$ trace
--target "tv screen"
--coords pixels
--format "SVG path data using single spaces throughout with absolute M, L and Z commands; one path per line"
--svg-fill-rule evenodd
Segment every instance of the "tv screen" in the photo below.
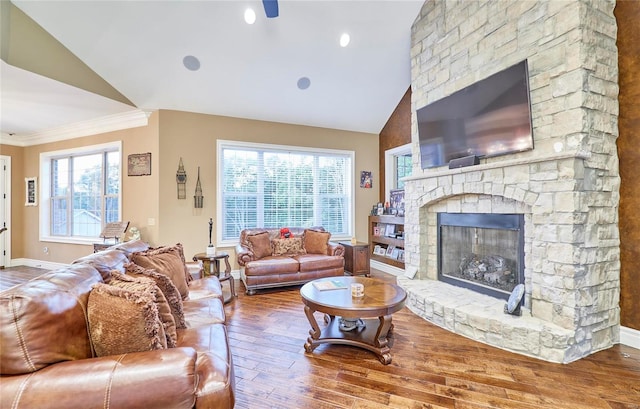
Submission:
M 471 85 L 444 98 L 417 110 L 417 116 L 422 169 L 446 165 L 453 159 L 469 156 L 488 157 L 529 150 L 533 149 L 533 143 L 529 94 L 527 61 L 526 60 Z

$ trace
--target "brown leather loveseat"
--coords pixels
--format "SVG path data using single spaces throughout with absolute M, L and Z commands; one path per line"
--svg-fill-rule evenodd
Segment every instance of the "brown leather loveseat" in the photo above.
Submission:
M 252 295 L 258 289 L 302 284 L 318 278 L 344 275 L 344 248 L 341 244 L 330 242 L 330 234 L 321 227 L 306 228 L 294 227 L 288 229 L 292 237 L 282 239 L 280 228 L 258 228 L 241 230 L 240 241 L 236 248 L 237 261 L 241 268 L 240 277 L 247 290 L 247 294 Z
M 133 255 L 152 251 L 144 242 L 130 242 L 79 259 L 69 266 L 50 272 L 0 293 L 0 355 L 1 385 L 0 408 L 103 408 L 233 408 L 235 403 L 235 379 L 219 280 L 211 278 L 187 280 L 187 296 L 182 298 L 182 305 L 173 297 L 166 298 L 170 314 L 183 314 L 183 319 L 176 319 L 174 329 L 162 322 L 156 326 L 144 324 L 143 330 L 157 341 L 172 346 L 158 349 L 98 356 L 97 351 L 114 344 L 99 345 L 97 338 L 104 342 L 105 334 L 124 339 L 122 349 L 140 340 L 131 336 L 138 328 L 116 314 L 112 319 L 119 323 L 117 331 L 109 331 L 108 320 L 94 325 L 94 315 L 109 314 L 113 309 L 92 307 L 93 297 L 108 297 L 119 290 L 128 297 L 128 285 L 145 285 L 152 282 L 150 278 L 136 278 L 129 270 L 140 268 L 129 262 Z M 162 310 L 160 304 L 148 304 L 143 314 Z M 110 284 L 119 280 L 124 289 L 109 289 Z M 141 292 L 145 297 L 151 294 L 159 295 L 159 284 L 153 291 Z M 157 278 L 164 279 L 156 273 L 145 271 Z

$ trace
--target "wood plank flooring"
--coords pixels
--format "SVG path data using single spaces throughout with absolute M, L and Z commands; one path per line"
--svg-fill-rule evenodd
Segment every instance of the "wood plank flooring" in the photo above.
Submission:
M 389 365 L 382 365 L 372 353 L 354 347 L 335 345 L 321 345 L 311 354 L 306 354 L 303 347 L 310 328 L 303 311 L 298 287 L 260 292 L 253 296 L 245 296 L 242 284 L 237 283 L 239 298 L 225 306 L 236 374 L 237 408 L 336 408 L 367 409 L 388 408 L 479 409 L 494 408 L 517 409 L 640 409 L 640 350 L 618 345 L 570 364 L 554 364 L 500 350 L 446 331 L 423 320 L 405 308 L 393 316 L 395 327 L 391 352 L 394 361 Z M 374 270 L 372 276 L 394 282 L 394 277 Z M 7 270 L 0 270 L 1 283 L 8 281 Z

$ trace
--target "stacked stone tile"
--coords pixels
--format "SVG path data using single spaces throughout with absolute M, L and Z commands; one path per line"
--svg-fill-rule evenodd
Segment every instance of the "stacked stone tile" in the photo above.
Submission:
M 407 269 L 418 268 L 416 278 L 399 280 L 409 293 L 408 306 L 427 319 L 450 330 L 492 345 L 556 362 L 569 362 L 619 342 L 619 281 L 620 257 L 618 228 L 619 178 L 616 146 L 618 105 L 618 73 L 616 41 L 615 0 L 526 1 L 426 1 L 412 29 L 413 176 L 405 183 L 405 256 Z M 486 159 L 480 165 L 458 169 L 421 169 L 415 110 L 518 62 L 528 59 L 535 150 L 527 152 Z M 437 212 L 520 213 L 525 214 L 525 315 L 519 319 L 502 313 L 504 302 L 437 282 L 436 216 Z

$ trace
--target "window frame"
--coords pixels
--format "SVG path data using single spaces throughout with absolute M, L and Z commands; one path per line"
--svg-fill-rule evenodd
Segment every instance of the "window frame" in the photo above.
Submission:
M 396 189 L 397 189 L 396 181 L 397 179 L 396 158 L 408 154 L 413 154 L 412 150 L 411 143 L 385 150 L 385 201 L 389 202 L 390 196 L 390 191 Z
M 124 166 L 122 158 L 122 141 L 115 141 L 107 143 L 40 153 L 40 182 L 39 203 L 40 207 L 39 214 L 39 240 L 41 241 L 71 244 L 92 244 L 101 239 L 99 235 L 95 237 L 82 236 L 56 236 L 51 234 L 51 184 L 52 178 L 51 163 L 52 159 L 68 156 L 77 156 L 101 153 L 117 150 L 120 162 L 118 202 L 118 213 L 122 219 L 122 210 L 123 172 Z M 102 223 L 104 226 L 104 219 Z
M 321 148 L 248 142 L 229 140 L 217 140 L 216 147 L 216 171 L 217 175 L 216 186 L 216 218 L 215 222 L 218 226 L 222 226 L 223 210 L 223 190 L 224 184 L 222 180 L 223 174 L 223 159 L 222 155 L 223 149 L 236 148 L 246 148 L 267 151 L 292 151 L 290 152 L 313 154 L 344 155 L 348 156 L 350 162 L 348 171 L 350 175 L 346 180 L 348 185 L 345 190 L 348 192 L 349 206 L 349 214 L 346 215 L 345 225 L 348 229 L 348 232 L 342 235 L 332 233 L 331 241 L 347 240 L 354 235 L 355 229 L 355 165 L 355 152 L 351 150 L 342 150 Z M 228 239 L 222 240 L 223 228 L 216 228 L 216 245 L 222 247 L 235 246 L 238 242 L 238 238 L 234 239 Z

